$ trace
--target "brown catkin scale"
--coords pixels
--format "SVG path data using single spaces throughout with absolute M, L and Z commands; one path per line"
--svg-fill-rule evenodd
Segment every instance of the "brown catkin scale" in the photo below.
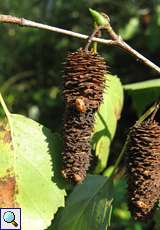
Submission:
M 64 83 L 64 87 L 63 92 L 65 100 L 66 108 L 64 119 L 64 142 L 63 163 L 62 174 L 66 179 L 79 183 L 84 180 L 87 171 L 90 165 L 91 155 L 91 148 L 90 143 L 94 120 L 94 115 L 103 99 L 103 94 L 105 86 L 105 82 L 104 75 L 106 72 L 106 66 L 103 58 L 97 54 L 90 51 L 85 51 L 84 49 L 80 49 L 74 53 L 70 53 L 67 57 L 65 68 Z
M 134 219 L 142 221 L 149 219 L 153 215 L 156 203 L 157 203 L 160 197 L 160 127 L 156 121 L 148 120 L 134 126 L 131 129 L 129 137 L 129 141 L 127 147 L 127 169 L 128 191 L 128 202 L 129 208 Z
M 67 110 L 65 114 L 64 127 L 64 145 L 63 162 L 64 166 L 62 172 L 64 177 L 73 181 L 77 182 L 77 183 L 82 181 L 85 177 L 86 176 L 86 172 L 90 166 L 91 150 L 90 144 L 92 127 L 94 116 L 92 110 L 90 110 L 86 113 L 77 113 L 76 109 L 72 108 L 74 109 Z
M 65 101 L 68 106 L 75 106 L 77 98 L 83 98 L 83 100 L 87 108 L 93 109 L 97 110 L 99 106 L 103 99 L 103 95 L 105 80 L 104 75 L 106 72 L 106 65 L 104 60 L 101 56 L 96 53 L 89 51 L 86 52 L 84 49 L 79 49 L 77 52 L 71 53 L 67 56 L 66 64 L 65 64 L 64 87 L 63 93 L 64 95 Z

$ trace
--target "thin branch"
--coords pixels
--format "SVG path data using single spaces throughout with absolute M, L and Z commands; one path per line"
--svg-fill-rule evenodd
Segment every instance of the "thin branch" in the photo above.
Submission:
M 153 106 L 152 106 L 138 119 L 137 124 L 139 124 L 149 117 L 156 109 L 157 107 L 157 102 L 155 102 Z
M 85 51 L 87 52 L 91 43 L 92 43 L 93 38 L 96 36 L 97 32 L 101 31 L 99 30 L 105 27 L 101 26 L 97 26 L 93 32 L 88 38 L 88 41 L 85 47 Z
M 160 107 L 160 101 L 156 103 L 156 107 L 155 110 L 152 115 L 150 119 L 150 121 L 153 121 L 155 118 L 156 114 L 158 111 Z
M 4 23 L 15 24 L 20 25 L 18 26 L 31 27 L 41 29 L 42 29 L 46 30 L 63 34 L 78 38 L 83 39 L 88 39 L 88 36 L 83 34 L 78 33 L 63 29 L 51 26 L 44 24 L 39 23 L 22 18 L 18 18 L 10 15 L 1 15 L 0 13 L 0 22 Z M 101 39 L 99 38 L 94 37 L 92 40 L 103 44 L 110 45 L 116 45 L 116 42 L 112 40 Z
M 113 177 L 114 176 L 121 161 L 124 155 L 125 154 L 129 139 L 129 133 L 128 135 L 125 142 L 119 155 L 115 163 L 111 176 Z
M 124 50 L 129 53 L 137 59 L 135 60 L 139 60 L 140 61 L 151 68 L 152 69 L 160 74 L 160 67 L 155 64 L 141 54 L 130 46 L 125 42 L 121 39 L 120 38 L 117 42 L 117 46 L 118 46 Z
M 114 41 L 117 43 L 116 45 L 124 50 L 129 53 L 137 59 L 135 60 L 139 60 L 140 61 L 151 68 L 159 73 L 160 73 L 160 67 L 155 64 L 148 59 L 146 58 L 141 54 L 130 46 L 124 41 L 123 40 L 121 37 L 122 36 L 117 35 L 115 31 L 113 29 L 111 25 L 108 20 L 108 22 L 105 28 L 112 39 Z M 108 16 L 103 13 L 102 14 L 103 16 L 109 18 Z
M 122 39 L 122 38 L 115 33 L 110 24 L 111 23 L 108 23 L 106 29 L 108 33 L 112 39 L 111 40 L 107 39 L 108 40 L 104 39 L 93 37 L 92 41 L 108 45 L 113 45 L 121 48 L 132 55 L 133 56 L 140 61 L 154 70 L 158 73 L 160 74 L 160 67 L 159 67 L 141 54 L 137 51 L 131 47 L 125 42 Z M 21 18 L 14 17 L 10 15 L 1 15 L 0 13 L 0 22 L 5 23 L 16 24 L 20 26 L 30 27 L 47 30 L 54 32 L 60 33 L 74 37 L 80 38 L 83 39 L 88 39 L 88 36 L 83 34 L 78 33 L 63 29 L 51 26 L 44 24 L 39 23 Z

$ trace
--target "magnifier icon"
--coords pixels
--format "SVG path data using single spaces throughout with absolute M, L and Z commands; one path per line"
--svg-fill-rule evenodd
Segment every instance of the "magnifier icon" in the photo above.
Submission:
M 10 223 L 16 227 L 18 226 L 17 222 L 15 222 L 15 216 L 13 212 L 12 211 L 8 211 L 6 212 L 5 212 L 3 216 L 3 220 L 8 223 Z

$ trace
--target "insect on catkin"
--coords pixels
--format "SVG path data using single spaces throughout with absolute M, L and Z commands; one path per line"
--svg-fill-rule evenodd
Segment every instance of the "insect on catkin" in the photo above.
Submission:
M 86 172 L 90 166 L 91 152 L 90 139 L 91 141 L 91 134 L 93 127 L 94 115 L 103 99 L 103 95 L 105 84 L 104 74 L 106 73 L 106 67 L 104 59 L 99 55 L 93 52 L 84 50 L 82 48 L 77 51 L 68 55 L 66 59 L 65 67 L 64 84 L 63 91 L 66 107 L 64 119 L 64 143 L 63 162 L 63 166 L 62 173 L 65 178 L 69 180 L 73 181 L 77 183 L 81 182 L 86 176 Z
M 132 215 L 134 219 L 142 221 L 146 220 L 152 216 L 154 212 L 155 206 L 158 201 L 160 197 L 160 127 L 158 123 L 154 120 L 147 120 L 139 124 L 139 123 L 132 127 L 130 132 L 129 141 L 127 148 L 127 169 L 128 191 L 128 205 Z

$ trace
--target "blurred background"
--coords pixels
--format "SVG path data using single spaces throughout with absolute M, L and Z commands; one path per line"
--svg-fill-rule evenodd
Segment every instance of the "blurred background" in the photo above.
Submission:
M 66 56 L 69 51 L 74 51 L 80 47 L 85 45 L 85 41 L 64 35 L 36 29 L 20 27 L 12 25 L 0 24 L 0 90 L 10 111 L 14 113 L 18 113 L 23 114 L 41 123 L 49 128 L 54 132 L 62 132 L 64 105 L 63 98 L 61 94 L 62 79 L 64 66 L 63 65 Z M 86 34 L 90 34 L 93 29 L 93 22 L 88 10 L 90 8 L 107 13 L 111 19 L 111 23 L 116 32 L 120 34 L 130 45 L 152 61 L 158 65 L 160 57 L 160 0 L 118 0 L 72 0 L 68 1 L 62 0 L 29 0 L 25 1 L 11 0 L 4 0 L 0 2 L 0 13 L 12 15 L 70 30 Z M 110 47 L 99 44 L 98 50 L 106 60 L 108 64 L 110 72 L 114 75 L 118 75 L 124 85 L 125 84 L 155 79 L 158 77 L 156 73 L 136 60 L 130 55 L 115 47 Z M 148 101 L 148 105 L 140 107 L 136 106 L 136 101 L 129 94 L 125 93 L 125 98 L 124 107 L 121 120 L 119 122 L 116 135 L 112 144 L 109 165 L 114 162 L 126 137 L 129 127 L 134 124 L 139 115 L 148 107 L 157 96 L 157 91 L 151 91 L 149 95 L 144 93 L 143 101 Z M 132 220 L 128 211 L 126 201 L 126 184 L 125 179 L 120 178 L 115 181 L 116 190 L 111 229 L 139 230 L 144 229 L 160 229 L 157 220 L 147 224 L 141 224 Z M 2 109 L 0 109 L 0 116 L 3 115 Z M 107 38 L 107 34 L 103 36 Z

